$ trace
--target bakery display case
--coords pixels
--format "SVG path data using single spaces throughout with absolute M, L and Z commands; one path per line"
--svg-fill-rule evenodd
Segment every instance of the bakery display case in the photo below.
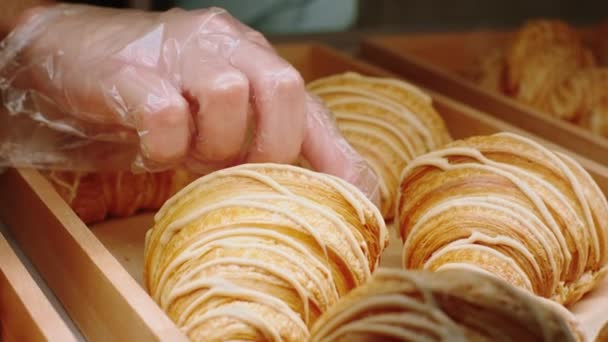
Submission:
M 572 191 L 557 186 L 564 193 L 546 191 L 558 199 L 571 198 L 577 217 L 567 217 L 578 224 L 579 214 L 600 227 L 607 223 L 599 221 L 608 191 L 608 168 L 601 159 L 566 148 L 567 144 L 548 135 L 537 136 L 524 129 L 457 101 L 428 87 L 416 77 L 403 77 L 417 86 L 397 82 L 400 76 L 323 45 L 296 43 L 276 45 L 277 52 L 298 69 L 312 91 L 329 104 L 348 139 L 364 146 L 382 146 L 383 155 L 373 161 L 388 186 L 382 212 L 374 208 L 349 185 L 321 176 L 312 176 L 301 169 L 243 166 L 196 181 L 167 201 L 167 195 L 150 207 L 164 207 L 158 211 L 129 211 L 116 218 L 120 211 L 106 210 L 91 220 L 83 219 L 89 212 L 66 201 L 71 194 L 57 186 L 57 181 L 38 171 L 29 169 L 10 169 L 0 177 L 0 215 L 85 337 L 91 340 L 150 340 L 185 341 L 190 333 L 197 337 L 220 332 L 188 326 L 185 312 L 192 312 L 204 300 L 193 298 L 179 302 L 175 297 L 188 292 L 188 286 L 203 286 L 192 279 L 179 283 L 177 269 L 191 275 L 205 267 L 204 263 L 192 263 L 185 269 L 163 262 L 174 256 L 181 260 L 194 249 L 200 251 L 217 237 L 206 239 L 192 224 L 219 198 L 222 202 L 216 206 L 224 211 L 206 224 L 245 224 L 266 227 L 270 216 L 262 211 L 274 208 L 306 227 L 306 220 L 298 217 L 319 217 L 318 225 L 332 227 L 327 220 L 336 212 L 348 218 L 348 226 L 335 223 L 343 229 L 313 238 L 303 232 L 286 234 L 290 226 L 282 221 L 281 229 L 265 233 L 285 242 L 285 261 L 293 254 L 312 272 L 317 272 L 314 256 L 322 249 L 310 241 L 317 239 L 341 260 L 355 260 L 348 264 L 332 263 L 332 271 L 309 275 L 318 282 L 308 296 L 316 298 L 312 306 L 292 304 L 290 309 L 270 298 L 263 298 L 288 318 L 277 323 L 285 334 L 296 334 L 306 330 L 290 310 L 318 319 L 324 312 L 346 310 L 356 293 L 337 306 L 323 305 L 323 298 L 332 303 L 351 289 L 366 282 L 378 266 L 395 269 L 401 268 L 405 254 L 398 232 L 410 229 L 411 217 L 424 217 L 424 213 L 414 213 L 398 201 L 391 203 L 387 198 L 410 189 L 398 187 L 394 173 L 408 161 L 431 150 L 434 138 L 411 137 L 402 123 L 421 121 L 417 113 L 433 110 L 438 119 L 430 123 L 421 122 L 415 134 L 439 137 L 437 144 L 478 136 L 489 136 L 489 141 L 463 140 L 470 153 L 488 153 L 493 156 L 478 167 L 495 167 L 493 161 L 518 152 L 502 150 L 512 146 L 522 148 L 521 153 L 543 164 L 530 166 L 530 173 L 546 165 L 575 184 Z M 608 279 L 603 279 L 591 290 L 582 279 L 579 292 L 567 293 L 559 302 L 576 302 L 568 307 L 577 324 L 572 330 L 593 341 L 607 320 L 605 309 L 608 305 Z M 247 262 L 268 261 L 268 249 L 261 248 L 259 237 L 251 234 L 223 246 L 208 263 L 220 263 L 224 260 L 245 263 L 245 249 L 231 248 L 237 245 L 250 245 L 258 249 Z M 374 111 L 384 104 L 400 99 L 416 110 L 401 122 L 385 108 L 387 125 L 352 115 L 355 107 Z M 424 296 L 415 293 L 447 293 L 454 296 L 449 302 L 470 301 L 471 297 L 458 297 L 452 289 L 423 284 L 433 279 L 387 272 L 374 278 L 404 279 L 416 299 Z M 527 296 L 502 282 L 479 275 L 480 283 L 486 282 L 521 307 L 536 308 L 546 322 L 558 320 L 555 311 L 535 307 Z M 581 261 L 582 268 L 595 270 L 600 263 L 595 257 L 606 252 L 605 246 L 589 247 L 590 242 L 573 241 L 589 248 L 589 266 Z M 230 211 L 243 202 L 257 205 L 262 212 L 253 211 L 246 214 Z M 314 336 L 333 334 L 331 317 L 325 316 L 328 329 L 313 328 Z M 539 285 L 531 285 L 532 292 L 556 299 L 555 293 Z M 162 181 L 162 190 L 182 186 L 173 175 Z M 210 278 L 229 278 L 232 268 L 216 269 Z M 554 337 L 569 332 L 561 322 L 550 330 Z M 465 165 L 469 159 L 450 156 L 448 161 Z M 252 190 L 244 195 L 234 185 L 248 184 Z M 259 309 L 260 315 L 270 321 L 279 317 Z M 534 190 L 543 196 L 542 184 L 530 181 Z M 263 326 L 259 319 L 240 315 L 241 319 Z M 516 326 L 527 319 L 515 315 L 510 323 Z M 276 274 L 286 282 L 298 283 L 287 274 Z M 232 274 L 239 286 L 254 286 Z M 226 307 L 220 312 L 235 316 L 237 309 Z M 296 237 L 309 241 L 309 245 L 291 243 Z M 259 283 L 271 289 L 277 284 L 260 279 Z M 356 133 L 363 131 L 377 140 L 366 140 Z M 498 308 L 483 296 L 488 311 Z M 547 175 L 547 182 L 554 181 L 562 176 Z M 521 176 L 520 185 L 534 177 Z M 324 277 L 330 273 L 335 279 L 328 283 Z M 522 271 L 514 268 L 512 280 Z M 385 239 L 389 243 L 380 258 Z M 370 152 L 365 156 L 370 159 L 378 154 Z M 227 180 L 242 177 L 236 184 Z M 274 336 L 274 331 L 265 331 L 266 336 Z M 583 198 L 597 198 L 592 204 Z M 466 287 L 467 278 L 458 280 Z M 436 208 L 430 208 L 431 213 L 441 212 Z M 436 277 L 451 277 L 449 272 Z M 393 80 L 382 83 L 380 78 Z M 182 245 L 191 239 L 192 245 Z M 555 280 L 562 275 L 550 275 Z M 523 205 L 510 203 L 513 208 Z M 397 291 L 389 286 L 386 291 Z

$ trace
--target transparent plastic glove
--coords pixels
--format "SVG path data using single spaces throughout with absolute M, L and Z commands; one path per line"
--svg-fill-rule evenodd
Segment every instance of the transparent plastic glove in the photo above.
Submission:
M 301 155 L 318 171 L 334 174 L 355 183 L 372 196 L 377 186 L 376 178 L 363 161 L 341 137 L 326 112 L 307 96 L 301 75 L 277 55 L 262 35 L 242 24 L 220 9 L 190 11 L 176 10 L 160 13 L 110 9 L 76 5 L 58 5 L 32 10 L 0 45 L 0 89 L 4 106 L 0 114 L 0 166 L 22 166 L 79 170 L 108 170 L 127 169 L 156 171 L 184 164 L 200 174 L 243 162 L 267 162 L 292 163 Z

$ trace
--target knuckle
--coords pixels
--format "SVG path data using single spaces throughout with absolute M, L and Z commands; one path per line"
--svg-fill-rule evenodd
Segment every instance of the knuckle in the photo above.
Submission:
M 221 74 L 211 80 L 199 90 L 198 97 L 205 97 L 205 95 L 210 98 L 223 99 L 239 99 L 248 97 L 249 89 L 249 83 L 245 75 L 238 71 L 229 71 Z
M 287 98 L 291 99 L 300 98 L 304 99 L 305 91 L 304 81 L 301 76 L 296 70 L 289 66 L 282 69 L 267 73 L 261 80 L 259 84 L 260 90 L 258 95 L 262 95 L 262 100 L 271 101 L 269 100 L 280 98 Z
M 154 124 L 160 127 L 174 127 L 184 125 L 186 121 L 187 116 L 185 114 L 187 110 L 187 105 L 184 100 L 178 99 L 172 99 L 167 101 L 162 105 L 157 108 L 153 113 L 150 119 L 155 121 Z

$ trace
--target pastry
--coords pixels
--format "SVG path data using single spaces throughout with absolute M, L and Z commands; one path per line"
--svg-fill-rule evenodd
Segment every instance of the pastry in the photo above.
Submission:
M 517 99 L 534 107 L 543 110 L 545 109 L 542 105 L 559 84 L 571 77 L 576 71 L 584 68 L 593 66 L 590 52 L 567 46 L 556 45 L 547 48 L 529 57 L 519 65 L 507 64 L 507 70 L 512 70 L 516 68 L 522 73 L 518 83 L 512 84 L 507 88 L 507 92 Z
M 557 117 L 581 124 L 588 128 L 592 129 L 590 122 L 592 113 L 597 106 L 601 106 L 602 98 L 608 97 L 606 90 L 608 87 L 608 68 L 597 68 L 587 68 L 579 70 L 573 74 L 556 87 L 542 106 L 545 110 Z M 595 127 L 594 131 L 598 132 L 602 130 Z
M 478 62 L 474 73 L 467 76 L 481 87 L 510 96 L 556 118 L 566 120 L 588 129 L 599 135 L 608 136 L 607 103 L 608 72 L 605 67 L 597 66 L 603 64 L 602 43 L 606 40 L 601 37 L 606 28 L 599 28 L 591 41 L 563 22 L 554 20 L 533 20 L 522 26 L 515 34 L 510 43 L 500 49 L 491 51 Z
M 340 130 L 352 146 L 361 153 L 370 166 L 381 179 L 380 189 L 381 193 L 381 212 L 386 219 L 391 219 L 394 211 L 394 199 L 398 183 L 399 174 L 408 161 L 417 156 L 449 142 L 451 138 L 442 119 L 433 107 L 431 98 L 419 89 L 405 82 L 388 78 L 369 77 L 352 72 L 348 72 L 319 79 L 310 83 L 307 89 L 321 98 L 334 115 Z
M 320 315 L 350 290 L 366 282 L 377 266 L 380 255 L 388 240 L 387 230 L 379 210 L 355 187 L 335 177 L 293 166 L 270 164 L 246 164 L 212 173 L 193 182 L 166 202 L 155 217 L 155 225 L 146 235 L 144 277 L 145 285 L 150 295 L 191 340 L 203 341 L 232 340 L 305 341 L 309 336 L 309 328 Z
M 101 173 L 87 173 L 68 171 L 46 171 L 42 172 L 58 192 L 85 224 L 97 223 L 110 217 L 123 217 L 130 216 L 140 210 L 158 210 L 167 199 L 194 179 L 193 174 L 181 169 L 155 173 L 134 173 L 126 171 Z
M 532 104 L 538 97 L 542 98 L 557 83 L 567 77 L 569 73 L 579 68 L 591 66 L 595 63 L 591 50 L 585 47 L 577 32 L 561 21 L 555 20 L 534 20 L 527 23 L 518 31 L 507 49 L 505 57 L 506 79 L 507 92 L 517 98 Z
M 563 304 L 573 303 L 592 288 L 606 274 L 608 257 L 608 203 L 597 185 L 586 171 L 571 158 L 561 153 L 550 151 L 529 139 L 510 133 L 501 133 L 489 136 L 474 137 L 454 142 L 412 161 L 404 171 L 397 206 L 397 220 L 404 243 L 403 262 L 405 268 L 436 270 L 455 268 L 480 270 L 495 275 L 516 286 Z
M 465 270 L 448 270 L 441 272 L 408 271 L 395 269 L 379 269 L 370 281 L 345 296 L 316 322 L 311 332 L 311 341 L 481 341 L 575 341 L 581 336 L 574 319 L 564 310 L 557 311 L 539 298 L 496 278 L 477 272 Z M 572 332 L 570 326 L 576 330 Z

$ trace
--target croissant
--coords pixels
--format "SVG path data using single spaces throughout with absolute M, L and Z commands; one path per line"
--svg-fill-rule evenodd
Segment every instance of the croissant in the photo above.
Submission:
M 194 179 L 193 174 L 181 169 L 173 170 L 155 173 L 134 173 L 126 171 L 120 172 L 96 173 L 87 173 L 67 171 L 56 171 L 48 170 L 42 172 L 58 192 L 84 223 L 89 224 L 104 220 L 109 217 L 123 217 L 130 216 L 139 210 L 155 210 L 161 207 L 164 202 L 176 192 Z
M 550 95 L 546 103 L 542 106 L 547 111 L 560 118 L 579 123 L 592 130 L 598 133 L 602 130 L 597 127 L 593 127 L 591 117 L 593 112 L 600 106 L 603 99 L 607 97 L 606 90 L 608 87 L 608 68 L 598 68 L 582 69 L 574 73 L 567 79 L 562 82 Z
M 583 338 L 575 321 L 565 309 L 559 311 L 536 297 L 514 287 L 505 282 L 478 272 L 449 270 L 438 273 L 392 269 L 378 269 L 369 282 L 357 288 L 342 298 L 315 323 L 311 331 L 311 341 L 506 341 L 575 341 Z
M 509 44 L 501 49 L 493 50 L 481 58 L 471 78 L 481 87 L 503 93 L 558 118 L 573 121 L 579 120 L 581 114 L 576 110 L 587 104 L 580 96 L 585 92 L 577 91 L 577 87 L 584 87 L 582 74 L 586 73 L 586 69 L 595 69 L 596 59 L 591 49 L 587 47 L 580 35 L 564 22 L 556 20 L 534 20 L 528 22 L 517 31 Z
M 480 270 L 497 276 L 514 285 L 560 303 L 569 304 L 576 301 L 602 279 L 607 271 L 608 237 L 608 201 L 587 172 L 571 158 L 561 153 L 550 151 L 529 139 L 510 133 L 502 133 L 489 136 L 474 137 L 454 142 L 443 148 L 420 157 L 411 162 L 404 171 L 397 206 L 397 220 L 404 244 L 403 251 L 404 268 L 436 270 L 455 268 Z
M 209 341 L 228 340 L 304 341 L 309 337 L 309 328 L 320 315 L 350 290 L 367 281 L 379 262 L 380 255 L 388 240 L 387 231 L 379 210 L 355 187 L 335 177 L 293 166 L 270 164 L 246 164 L 212 173 L 193 182 L 167 201 L 155 217 L 155 225 L 146 235 L 144 275 L 145 286 L 152 297 L 191 340 Z
M 342 133 L 349 142 L 365 159 L 380 179 L 381 209 L 383 216 L 387 219 L 391 219 L 394 212 L 394 199 L 398 186 L 399 174 L 408 161 L 419 155 L 449 142 L 451 138 L 442 119 L 433 107 L 431 98 L 419 89 L 405 82 L 394 79 L 363 76 L 352 71 L 319 79 L 308 84 L 308 89 L 323 100 L 325 104 L 332 112 Z
M 507 92 L 519 99 L 533 105 L 551 91 L 553 87 L 579 68 L 593 66 L 595 62 L 592 51 L 586 47 L 576 31 L 563 22 L 556 20 L 534 20 L 528 22 L 518 31 L 507 49 L 505 59 Z

